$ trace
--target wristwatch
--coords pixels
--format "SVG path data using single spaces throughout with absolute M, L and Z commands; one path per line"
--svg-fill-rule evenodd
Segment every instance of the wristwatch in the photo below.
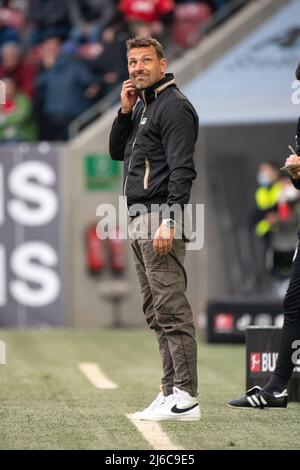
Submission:
M 172 219 L 163 219 L 162 222 L 167 228 L 172 228 L 173 230 L 176 226 L 176 222 Z

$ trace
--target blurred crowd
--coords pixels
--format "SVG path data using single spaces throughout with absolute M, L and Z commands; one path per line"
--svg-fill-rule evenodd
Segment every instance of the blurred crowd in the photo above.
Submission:
M 197 44 L 201 38 L 200 26 L 231 0 L 30 0 L 0 0 L 0 78 L 5 86 L 6 94 L 6 101 L 0 104 L 0 143 L 7 143 L 26 141 L 33 142 L 38 140 L 63 141 L 68 140 L 68 129 L 71 122 L 94 104 L 99 101 L 127 77 L 125 42 L 127 38 L 135 35 L 144 36 L 152 35 L 161 41 L 165 48 L 171 43 L 184 50 Z

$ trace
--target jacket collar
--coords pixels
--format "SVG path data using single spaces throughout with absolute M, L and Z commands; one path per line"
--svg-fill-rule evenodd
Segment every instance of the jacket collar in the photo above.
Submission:
M 175 81 L 174 76 L 172 73 L 167 73 L 162 79 L 153 85 L 143 90 L 141 90 L 140 95 L 141 98 L 144 103 L 147 104 L 151 101 L 156 98 L 158 94 L 168 87 L 172 85 L 175 85 Z

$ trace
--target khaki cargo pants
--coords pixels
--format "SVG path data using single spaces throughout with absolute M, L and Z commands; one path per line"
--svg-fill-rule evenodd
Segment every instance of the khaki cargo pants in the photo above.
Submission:
M 173 392 L 171 387 L 175 386 L 188 392 L 193 396 L 197 396 L 197 345 L 195 337 L 195 330 L 191 308 L 185 294 L 186 286 L 186 273 L 183 265 L 185 254 L 185 241 L 181 239 L 174 239 L 172 251 L 163 256 L 153 252 L 153 239 L 147 237 L 145 232 L 143 237 L 131 241 L 135 265 L 140 289 L 143 299 L 143 309 L 148 326 L 156 332 L 163 368 L 162 382 L 165 396 Z M 129 231 L 131 238 L 135 231 L 135 227 L 139 226 L 139 232 L 142 224 L 155 215 L 150 213 L 137 216 L 129 225 Z

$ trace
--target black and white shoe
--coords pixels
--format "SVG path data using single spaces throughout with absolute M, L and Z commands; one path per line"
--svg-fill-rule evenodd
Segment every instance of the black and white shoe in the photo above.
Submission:
M 162 403 L 157 406 L 147 408 L 141 412 L 134 413 L 131 417 L 136 420 L 155 421 L 171 420 L 184 421 L 198 421 L 201 417 L 201 412 L 197 397 L 193 397 L 187 392 L 176 387 L 173 387 L 173 394 L 166 397 Z
M 227 406 L 234 408 L 249 408 L 247 409 L 256 408 L 286 408 L 288 401 L 288 396 L 286 388 L 282 393 L 277 393 L 271 394 L 264 391 L 262 389 L 260 386 L 255 386 L 247 391 L 246 394 L 238 399 L 230 401 Z

